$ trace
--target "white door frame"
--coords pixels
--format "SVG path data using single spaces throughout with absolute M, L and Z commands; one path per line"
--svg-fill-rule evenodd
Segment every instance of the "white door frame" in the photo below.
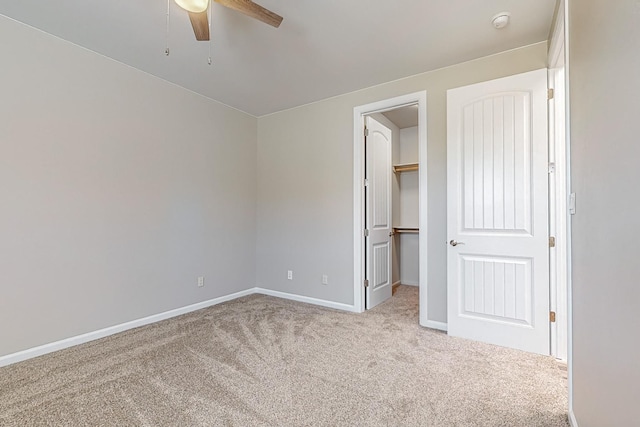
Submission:
M 550 309 L 556 312 L 556 322 L 551 324 L 551 355 L 562 360 L 568 360 L 569 301 L 568 297 L 569 283 L 569 242 L 568 187 L 569 182 L 568 167 L 569 160 L 566 133 L 566 119 L 565 108 L 566 100 L 565 71 L 564 1 L 560 1 L 558 7 L 556 20 L 548 52 L 549 73 L 548 80 L 549 88 L 554 90 L 554 99 L 549 101 L 549 162 L 554 164 L 554 170 L 549 175 L 550 200 L 549 225 L 550 236 L 556 236 L 556 246 L 550 250 Z
M 560 144 L 556 144 L 556 152 L 560 151 L 565 160 L 563 165 L 565 169 L 563 173 L 565 180 L 564 188 L 565 198 L 559 201 L 564 208 L 564 217 L 566 221 L 565 234 L 563 241 L 565 245 L 565 260 L 558 260 L 565 263 L 566 270 L 563 274 L 565 278 L 564 285 L 559 282 L 558 293 L 563 293 L 566 297 L 566 343 L 567 347 L 566 354 L 568 373 L 568 410 L 569 422 L 572 427 L 578 427 L 573 408 L 573 387 L 572 332 L 573 328 L 572 317 L 571 242 L 571 213 L 569 209 L 567 197 L 571 194 L 571 147 L 570 140 L 571 136 L 570 121 L 570 85 L 569 72 L 570 66 L 569 55 L 570 47 L 568 13 L 570 0 L 559 0 L 556 19 L 549 45 L 548 56 L 548 67 L 552 69 L 564 66 L 563 82 L 564 111 L 556 109 L 554 116 L 555 120 L 564 120 L 564 128 L 559 130 L 556 126 L 556 131 L 563 131 L 564 137 Z M 557 324 L 558 328 L 563 326 Z
M 364 252 L 365 248 L 364 229 L 364 166 L 365 162 L 364 149 L 364 132 L 365 116 L 370 114 L 387 111 L 410 105 L 418 104 L 419 179 L 419 245 L 420 259 L 419 263 L 420 325 L 434 327 L 429 324 L 427 313 L 427 269 L 428 265 L 427 242 L 427 91 L 420 91 L 360 106 L 354 108 L 353 122 L 354 136 L 354 173 L 353 177 L 354 197 L 354 312 L 364 312 Z

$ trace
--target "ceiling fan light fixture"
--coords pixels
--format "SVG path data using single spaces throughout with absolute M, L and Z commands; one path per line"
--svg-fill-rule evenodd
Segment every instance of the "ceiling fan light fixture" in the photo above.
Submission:
M 177 5 L 189 12 L 196 13 L 200 13 L 206 11 L 208 7 L 209 0 L 174 0 Z

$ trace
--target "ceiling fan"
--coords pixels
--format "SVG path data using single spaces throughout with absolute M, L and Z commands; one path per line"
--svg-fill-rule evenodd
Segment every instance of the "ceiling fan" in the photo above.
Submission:
M 210 0 L 174 0 L 177 4 L 188 12 L 195 36 L 198 41 L 208 41 L 210 38 L 207 11 L 210 6 Z M 275 13 L 257 4 L 250 0 L 211 0 L 224 6 L 235 10 L 253 18 L 277 28 L 281 23 L 283 18 Z

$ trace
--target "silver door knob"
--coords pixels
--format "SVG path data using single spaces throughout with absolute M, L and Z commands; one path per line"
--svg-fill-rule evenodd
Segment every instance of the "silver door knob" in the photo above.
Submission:
M 452 240 L 448 243 L 452 246 L 456 246 L 461 244 L 465 244 L 462 242 L 458 242 L 454 240 Z

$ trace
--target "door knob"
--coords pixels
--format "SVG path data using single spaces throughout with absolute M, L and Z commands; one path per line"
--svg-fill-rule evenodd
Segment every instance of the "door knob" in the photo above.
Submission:
M 452 246 L 455 246 L 460 245 L 465 243 L 462 242 L 458 242 L 454 240 L 450 240 L 449 244 Z

